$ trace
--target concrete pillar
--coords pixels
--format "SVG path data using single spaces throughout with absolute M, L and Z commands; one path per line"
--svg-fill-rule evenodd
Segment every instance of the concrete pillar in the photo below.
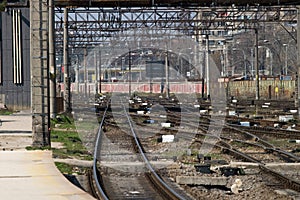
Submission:
M 30 6 L 30 60 L 31 82 L 31 99 L 32 121 L 33 146 L 50 146 L 50 136 L 49 97 L 49 74 L 48 53 L 49 25 L 48 21 L 49 17 L 48 6 L 48 0 L 33 0 L 29 2 Z

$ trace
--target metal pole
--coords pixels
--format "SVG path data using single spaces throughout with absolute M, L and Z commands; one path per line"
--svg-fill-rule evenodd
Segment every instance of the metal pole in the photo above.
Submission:
M 255 70 L 256 74 L 255 79 L 256 83 L 255 81 L 256 85 L 256 100 L 259 100 L 260 98 L 259 83 L 259 74 L 258 59 L 258 31 L 256 27 L 255 32 Z
M 287 70 L 288 72 L 287 68 L 288 70 L 288 54 L 287 56 L 288 50 L 288 44 L 286 44 L 285 47 L 285 75 L 287 75 Z
M 246 78 L 247 72 L 247 65 L 246 61 L 247 57 L 246 59 L 246 55 L 244 51 L 245 50 L 242 50 L 244 57 L 244 68 L 245 72 L 244 73 L 246 74 L 244 74 Z
M 224 72 L 225 76 L 229 77 L 228 69 L 229 65 L 228 66 L 229 61 L 228 56 L 228 44 L 227 46 L 225 42 L 226 47 L 225 45 L 224 54 Z
M 70 79 L 69 74 L 70 76 L 69 69 L 69 64 L 68 45 L 68 8 L 65 8 L 64 11 L 64 40 L 63 44 L 64 52 L 64 90 L 64 99 L 65 97 L 64 106 L 64 110 L 67 112 L 71 112 L 71 103 L 70 84 Z
M 142 80 L 142 75 L 141 66 L 141 62 L 139 62 L 139 71 L 140 69 L 139 78 L 140 83 Z
M 252 47 L 251 49 L 251 75 L 253 79 L 254 75 L 253 72 L 254 70 L 254 55 L 253 51 L 254 51 Z
M 201 75 L 201 98 L 204 99 L 205 95 L 204 96 L 205 90 L 205 67 L 204 67 L 206 60 L 206 51 L 205 54 L 202 58 L 202 63 L 203 63 Z
M 181 70 L 180 61 L 180 53 L 179 51 L 177 58 L 178 70 L 177 75 L 178 73 L 180 77 L 181 74 Z
M 85 46 L 84 51 L 84 96 L 87 97 L 87 86 L 88 76 L 86 64 L 87 64 L 87 50 Z
M 226 75 L 225 71 L 225 67 L 226 63 L 225 58 L 226 54 L 225 56 L 226 52 L 225 54 L 226 48 L 226 44 L 224 44 L 223 47 L 223 49 L 221 53 L 220 54 L 221 63 L 222 69 L 222 75 L 221 73 L 222 77 L 225 77 L 225 73 Z
M 166 50 L 165 55 L 165 67 L 166 75 L 165 73 L 166 77 L 166 97 L 168 100 L 169 96 L 169 75 L 168 60 L 168 50 Z
M 79 93 L 79 57 L 80 56 L 76 55 L 77 60 L 76 63 L 76 76 L 75 80 L 76 86 L 76 91 L 78 95 Z
M 194 54 L 193 60 L 194 58 L 195 67 L 193 71 L 194 71 L 193 75 L 193 79 L 195 79 L 197 77 L 199 76 L 196 76 L 197 74 L 198 69 L 197 71 L 198 63 L 198 59 L 197 54 L 198 48 L 197 50 L 198 45 L 196 46 L 195 44 L 194 49 L 194 51 L 193 56 Z
M 129 61 L 128 59 L 129 65 L 129 73 L 128 77 L 129 81 L 129 97 L 131 97 L 131 51 L 129 48 Z
M 299 80 L 300 68 L 300 36 L 300 6 L 297 6 L 297 38 L 297 70 L 295 84 L 295 107 L 298 108 L 298 116 L 300 119 L 299 104 L 299 84 L 300 86 Z
M 210 99 L 210 85 L 209 81 L 210 83 L 209 67 L 209 36 L 207 33 L 206 38 L 206 77 L 207 93 L 207 98 Z
M 271 70 L 270 74 L 272 75 L 273 73 L 273 54 L 271 50 L 269 48 L 270 54 L 270 62 L 271 60 L 270 67 L 270 72 Z
M 101 69 L 102 61 L 101 63 L 102 60 L 101 55 L 102 57 L 101 49 L 99 49 L 99 92 L 102 93 L 102 87 L 101 83 L 102 79 L 101 75 L 102 73 Z
M 50 117 L 55 119 L 56 115 L 56 70 L 55 56 L 54 39 L 54 0 L 49 0 L 49 62 L 50 72 L 49 70 L 50 76 L 50 81 L 49 85 L 50 93 Z
M 98 94 L 98 70 L 97 61 L 97 57 L 96 50 L 94 50 L 94 59 L 95 73 L 95 94 Z

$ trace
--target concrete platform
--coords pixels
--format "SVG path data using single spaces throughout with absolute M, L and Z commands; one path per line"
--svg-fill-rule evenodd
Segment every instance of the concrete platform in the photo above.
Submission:
M 11 115 L 0 115 L 0 119 L 2 123 L 0 127 L 0 199 L 7 200 L 85 200 L 94 199 L 92 196 L 74 185 L 64 177 L 56 167 L 52 158 L 52 151 L 26 151 L 25 147 L 32 145 L 32 117 L 30 111 L 22 111 Z
M 54 164 L 51 151 L 0 151 L 0 199 L 15 200 L 81 200 L 95 199 L 92 196 L 77 187 L 67 180 L 58 170 Z

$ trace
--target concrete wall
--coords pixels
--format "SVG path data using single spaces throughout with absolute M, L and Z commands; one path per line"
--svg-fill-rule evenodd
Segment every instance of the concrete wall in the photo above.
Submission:
M 295 81 L 293 80 L 262 80 L 259 82 L 260 88 L 260 98 L 263 99 L 285 99 L 290 100 L 294 98 L 295 90 Z M 256 94 L 256 85 L 255 81 L 233 81 L 228 84 L 228 95 L 231 96 L 235 96 L 240 98 L 245 99 L 255 98 Z M 277 86 L 278 90 L 276 88 Z
M 260 86 L 260 100 L 267 99 L 282 99 L 291 100 L 294 98 L 295 86 L 295 80 L 286 80 L 282 81 L 278 80 L 263 80 L 259 82 Z M 227 91 L 228 97 L 234 96 L 243 99 L 255 99 L 256 93 L 256 85 L 255 81 L 233 81 L 228 83 L 215 83 L 211 84 L 211 91 L 213 96 L 216 91 L 222 90 L 221 84 L 225 84 L 225 89 L 228 84 Z M 175 93 L 197 93 L 201 94 L 201 83 L 197 82 L 187 82 L 183 83 L 170 83 L 170 92 Z M 129 86 L 128 82 L 118 82 L 114 83 L 102 83 L 102 92 L 128 92 Z M 150 83 L 132 83 L 132 91 L 150 92 Z M 95 84 L 90 82 L 87 86 L 87 94 L 93 94 L 95 90 Z M 158 83 L 152 83 L 152 93 L 160 93 L 160 89 L 161 85 Z M 84 84 L 79 84 L 79 92 L 83 93 L 85 88 Z M 72 83 L 71 90 L 76 92 L 76 88 L 74 83 Z M 64 85 L 60 85 L 63 92 Z M 277 86 L 278 90 L 275 90 Z M 206 93 L 206 87 L 204 91 Z
M 201 83 L 195 82 L 176 83 L 172 82 L 169 86 L 170 88 L 170 92 L 173 93 L 201 93 L 202 85 Z M 161 91 L 161 84 L 159 83 L 152 83 L 150 87 L 150 83 L 132 82 L 131 85 L 131 91 L 134 92 L 134 91 L 141 92 L 146 92 L 160 93 Z M 123 92 L 125 93 L 129 91 L 129 83 L 127 82 L 116 82 L 114 83 L 102 83 L 101 86 L 101 90 L 103 93 L 108 92 Z M 94 83 L 91 83 L 87 84 L 87 93 L 92 95 L 95 91 L 95 85 Z M 85 89 L 85 85 L 84 84 L 80 84 L 78 88 L 80 93 L 84 93 Z M 75 83 L 71 83 L 71 91 L 76 92 L 77 92 L 76 88 Z M 63 92 L 65 86 L 61 83 L 60 87 Z M 164 84 L 164 91 L 162 92 L 166 92 L 166 87 Z
M 11 8 L 6 12 L 0 12 L 0 29 L 1 38 L 0 36 L 1 66 L 1 72 L 2 83 L 0 83 L 0 96 L 4 96 L 1 103 L 5 103 L 7 107 L 15 110 L 20 109 L 30 109 L 31 104 L 30 85 L 30 36 L 29 13 L 29 8 L 20 8 L 22 15 L 21 19 L 22 49 L 22 78 L 23 80 L 21 84 L 14 84 L 13 79 L 13 46 L 12 37 L 13 39 L 12 30 L 12 10 Z

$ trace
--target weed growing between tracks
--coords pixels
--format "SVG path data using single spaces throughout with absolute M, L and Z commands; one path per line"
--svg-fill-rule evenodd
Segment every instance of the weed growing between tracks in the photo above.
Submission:
M 59 147 L 52 147 L 53 154 L 53 158 L 66 159 L 89 160 L 93 159 L 92 155 L 88 152 L 86 148 L 83 144 L 76 130 L 74 122 L 72 118 L 65 116 L 59 116 L 59 117 L 51 121 L 51 127 L 53 127 L 51 131 L 51 142 L 53 143 L 60 144 Z M 84 174 L 84 167 L 80 167 L 70 164 L 59 162 L 55 162 L 56 166 L 62 173 L 67 174 Z M 51 145 L 54 146 L 56 145 Z

